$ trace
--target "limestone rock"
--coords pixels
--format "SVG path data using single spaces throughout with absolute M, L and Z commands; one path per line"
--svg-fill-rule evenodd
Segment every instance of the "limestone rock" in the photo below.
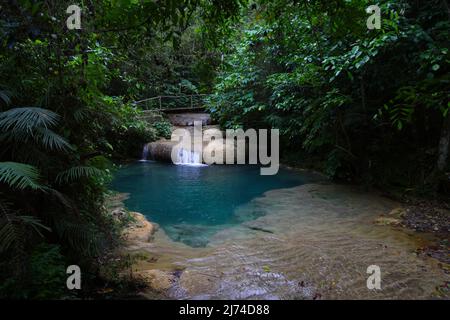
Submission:
M 397 226 L 401 224 L 401 220 L 397 218 L 381 216 L 376 219 L 375 219 L 374 223 L 378 225 L 386 225 Z
M 145 216 L 140 213 L 136 212 L 130 212 L 136 220 L 126 229 L 124 233 L 124 237 L 128 244 L 136 244 L 144 242 L 145 243 L 151 241 L 153 235 L 157 228 L 154 224 L 150 223 L 145 217 Z
M 165 291 L 172 287 L 175 280 L 175 275 L 169 272 L 160 270 L 153 269 L 151 270 L 141 270 L 134 275 L 143 280 L 148 286 L 154 290 L 161 292 Z

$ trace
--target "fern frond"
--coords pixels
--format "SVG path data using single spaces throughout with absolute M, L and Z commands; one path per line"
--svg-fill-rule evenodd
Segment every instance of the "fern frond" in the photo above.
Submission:
M 105 173 L 105 172 L 101 170 L 94 167 L 86 166 L 76 166 L 78 167 L 73 167 L 65 171 L 61 172 L 57 175 L 56 181 L 59 183 L 75 181 L 83 177 L 100 177 L 106 174 Z
M 0 182 L 6 183 L 9 187 L 24 190 L 22 189 L 30 188 L 34 190 L 42 189 L 43 186 L 38 182 L 39 176 L 38 170 L 33 166 L 26 164 L 14 162 L 0 162 Z

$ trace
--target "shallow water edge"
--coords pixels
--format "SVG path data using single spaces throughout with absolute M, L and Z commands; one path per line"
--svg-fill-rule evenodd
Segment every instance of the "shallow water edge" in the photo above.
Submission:
M 398 208 L 399 204 L 376 195 L 361 192 L 353 188 L 331 184 L 306 184 L 296 187 L 269 191 L 238 209 L 236 214 L 244 214 L 257 208 L 262 214 L 254 219 L 216 232 L 206 247 L 194 248 L 183 243 L 174 241 L 160 228 L 153 224 L 150 242 L 136 239 L 128 243 L 127 251 L 146 256 L 133 267 L 134 273 L 144 279 L 150 286 L 150 291 L 156 290 L 173 299 L 398 299 L 416 299 L 443 298 L 436 293 L 436 288 L 450 279 L 434 259 L 416 256 L 416 248 L 424 245 L 430 240 L 415 233 L 409 233 L 389 225 L 378 225 L 374 223 L 380 215 L 387 215 Z M 367 290 L 368 265 L 379 265 L 382 273 L 382 290 Z M 152 297 L 144 291 L 143 296 Z

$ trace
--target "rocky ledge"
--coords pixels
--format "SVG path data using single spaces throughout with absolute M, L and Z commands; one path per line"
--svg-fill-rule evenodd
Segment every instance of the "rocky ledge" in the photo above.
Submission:
M 432 257 L 439 261 L 439 265 L 446 273 L 450 274 L 450 248 L 449 244 L 450 224 L 450 210 L 436 206 L 436 204 L 431 204 L 424 202 L 404 205 L 406 207 L 399 207 L 391 211 L 386 215 L 381 215 L 373 222 L 379 225 L 388 225 L 393 227 L 411 231 L 417 233 L 427 234 L 430 239 L 429 244 L 417 248 L 416 253 L 418 255 Z
M 144 246 L 152 240 L 154 234 L 158 227 L 157 225 L 152 223 L 147 220 L 143 214 L 136 212 L 129 212 L 132 216 L 133 220 L 127 227 L 124 231 L 123 234 L 124 239 L 128 248 L 138 248 Z

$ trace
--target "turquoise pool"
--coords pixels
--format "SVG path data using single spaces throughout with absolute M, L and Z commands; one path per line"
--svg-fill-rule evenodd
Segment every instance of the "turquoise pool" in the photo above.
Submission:
M 193 246 L 202 246 L 207 244 L 207 237 L 222 227 L 241 222 L 252 217 L 235 216 L 235 211 L 238 207 L 245 204 L 269 190 L 292 187 L 303 184 L 311 178 L 292 170 L 280 168 L 278 174 L 271 176 L 261 176 L 258 166 L 241 165 L 205 166 L 178 166 L 170 164 L 155 162 L 138 162 L 126 166 L 118 171 L 112 184 L 113 189 L 131 195 L 124 203 L 129 210 L 141 212 L 151 221 L 158 223 L 173 240 L 181 241 Z M 253 215 L 258 216 L 257 209 Z

